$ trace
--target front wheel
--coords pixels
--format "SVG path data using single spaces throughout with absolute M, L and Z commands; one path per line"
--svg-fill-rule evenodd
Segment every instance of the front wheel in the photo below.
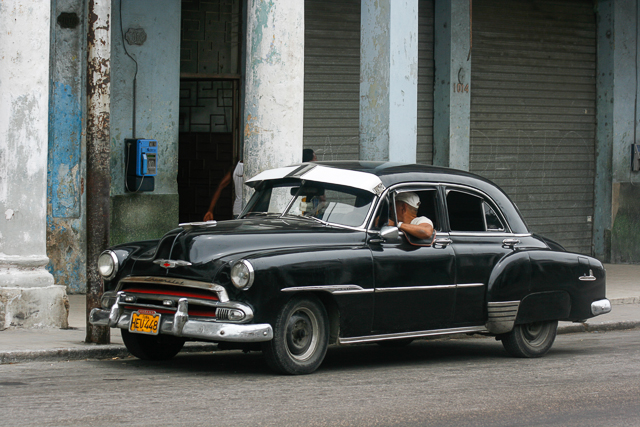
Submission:
M 556 337 L 558 320 L 551 321 L 537 322 L 528 324 L 516 325 L 512 331 L 501 337 L 502 343 L 505 349 L 510 355 L 515 357 L 530 358 L 540 357 L 546 354 L 551 347 Z
M 164 335 L 148 335 L 132 333 L 125 329 L 121 329 L 121 333 L 123 341 L 128 351 L 136 357 L 145 360 L 167 360 L 172 358 L 179 353 L 185 343 L 184 339 L 172 336 Z
M 268 366 L 278 372 L 285 374 L 308 374 L 314 372 L 321 364 L 326 354 L 329 339 L 328 316 L 324 307 L 314 296 L 294 297 L 286 303 L 278 315 L 274 327 L 274 339 L 263 344 L 263 350 Z

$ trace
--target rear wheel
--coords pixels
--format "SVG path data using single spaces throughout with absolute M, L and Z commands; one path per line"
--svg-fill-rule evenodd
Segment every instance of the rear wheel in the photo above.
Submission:
M 268 365 L 275 371 L 286 374 L 308 374 L 314 372 L 321 364 L 326 354 L 329 339 L 328 316 L 323 305 L 314 296 L 294 297 L 286 303 L 278 315 L 274 327 L 274 339 L 263 344 L 263 351 Z
M 180 338 L 168 335 L 148 335 L 132 333 L 125 329 L 121 329 L 121 333 L 123 341 L 128 351 L 136 357 L 145 360 L 167 360 L 172 358 L 179 353 L 185 343 L 185 339 Z
M 502 343 L 506 351 L 511 355 L 515 357 L 529 358 L 540 357 L 547 353 L 551 347 L 556 337 L 558 320 L 551 321 L 537 322 L 519 325 L 516 325 L 512 331 L 501 337 Z

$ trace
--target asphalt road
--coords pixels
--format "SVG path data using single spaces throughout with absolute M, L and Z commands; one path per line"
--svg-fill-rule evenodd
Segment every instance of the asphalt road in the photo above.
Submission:
M 507 356 L 500 343 L 488 338 L 427 341 L 418 341 L 403 349 L 387 349 L 372 345 L 331 348 L 323 365 L 312 375 L 291 377 L 274 375 L 268 370 L 259 353 L 228 352 L 180 355 L 171 361 L 150 363 L 131 358 L 127 359 L 0 365 L 0 425 L 27 426 L 205 425 L 210 426 L 457 426 L 640 426 L 640 329 L 626 331 L 560 335 L 548 355 L 540 359 L 515 359 Z

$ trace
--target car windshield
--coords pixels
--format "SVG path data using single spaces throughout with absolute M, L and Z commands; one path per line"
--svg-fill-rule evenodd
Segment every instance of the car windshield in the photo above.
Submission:
M 356 227 L 363 224 L 375 195 L 366 191 L 350 187 L 316 182 L 306 182 L 301 185 L 300 181 L 290 182 L 264 182 L 253 196 L 250 201 L 242 216 L 246 218 L 258 216 L 292 216 L 304 218 L 311 220 Z

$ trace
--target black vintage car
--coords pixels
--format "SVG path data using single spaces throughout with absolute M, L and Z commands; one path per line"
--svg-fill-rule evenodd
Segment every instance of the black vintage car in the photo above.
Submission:
M 90 323 L 121 329 L 123 340 L 130 352 L 141 359 L 166 359 L 178 354 L 186 340 L 218 342 L 220 348 L 262 349 L 270 368 L 282 373 L 301 374 L 315 372 L 325 356 L 329 344 L 377 343 L 402 346 L 417 338 L 455 334 L 484 334 L 497 336 L 509 354 L 519 357 L 542 357 L 554 343 L 558 320 L 580 321 L 612 310 L 605 296 L 605 269 L 597 259 L 565 251 L 559 244 L 531 233 L 511 200 L 490 181 L 467 172 L 429 166 L 371 162 L 317 162 L 264 171 L 246 182 L 255 192 L 238 220 L 182 224 L 159 240 L 122 244 L 108 249 L 99 257 L 99 270 L 105 281 L 102 308 L 91 311 Z M 417 215 L 431 219 L 434 232 L 430 239 L 418 240 L 397 228 L 395 197 L 410 191 L 420 199 Z

